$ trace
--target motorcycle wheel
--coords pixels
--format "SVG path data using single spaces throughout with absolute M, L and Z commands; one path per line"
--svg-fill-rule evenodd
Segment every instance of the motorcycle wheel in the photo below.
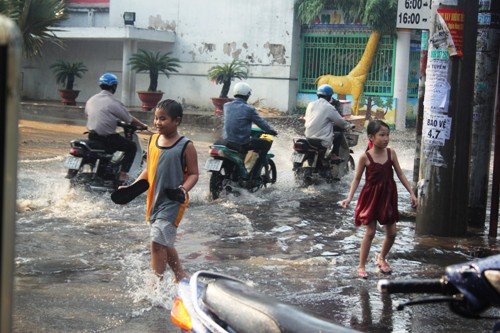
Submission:
M 228 167 L 224 163 L 220 171 L 218 172 L 212 172 L 211 177 L 210 175 L 209 190 L 210 192 L 213 200 L 215 200 L 219 198 L 221 194 L 225 189 L 225 186 L 226 180 L 230 179 L 231 175 L 232 174 L 228 171 Z
M 312 179 L 313 170 L 310 168 L 304 168 L 301 163 L 294 163 L 294 167 L 293 169 L 294 173 L 294 177 L 297 185 L 300 187 L 307 187 L 313 184 L 313 177 Z
M 253 193 L 254 192 L 255 192 L 262 187 L 267 185 L 268 184 L 274 184 L 277 180 L 277 171 L 276 166 L 273 160 L 269 159 L 267 166 L 262 166 L 260 172 L 260 178 L 261 182 L 257 185 L 250 188 L 249 191 Z

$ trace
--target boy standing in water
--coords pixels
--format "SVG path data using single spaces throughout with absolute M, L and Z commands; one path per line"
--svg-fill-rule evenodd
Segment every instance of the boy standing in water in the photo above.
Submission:
M 149 186 L 147 195 L 146 218 L 150 223 L 151 249 L 151 267 L 157 275 L 162 278 L 168 264 L 174 273 L 176 282 L 188 277 L 181 264 L 174 245 L 177 229 L 189 202 L 188 192 L 196 185 L 199 176 L 197 154 L 193 143 L 187 138 L 178 134 L 178 127 L 182 121 L 183 113 L 182 105 L 173 100 L 168 99 L 158 103 L 155 109 L 154 125 L 158 133 L 152 135 L 148 145 L 147 166 L 135 181 L 143 179 L 148 180 Z

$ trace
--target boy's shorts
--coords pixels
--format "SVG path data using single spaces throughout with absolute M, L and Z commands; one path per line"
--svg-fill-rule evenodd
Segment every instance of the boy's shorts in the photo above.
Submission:
M 173 247 L 175 242 L 177 231 L 177 227 L 171 222 L 167 220 L 161 219 L 157 219 L 152 223 L 150 225 L 150 236 L 152 241 L 161 245 L 168 247 Z

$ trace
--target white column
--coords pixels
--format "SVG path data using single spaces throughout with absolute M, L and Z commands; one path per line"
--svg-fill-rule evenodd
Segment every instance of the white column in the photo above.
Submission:
M 396 100 L 396 118 L 395 120 L 396 130 L 404 130 L 406 117 L 407 103 L 408 76 L 409 70 L 410 44 L 411 34 L 411 30 L 407 29 L 398 29 L 397 34 L 396 55 L 395 68 L 394 97 Z
M 126 106 L 131 106 L 134 100 L 135 88 L 135 72 L 132 71 L 130 65 L 127 65 L 129 59 L 133 53 L 137 52 L 137 40 L 126 39 L 123 43 L 123 53 L 122 66 L 121 99 L 122 103 Z

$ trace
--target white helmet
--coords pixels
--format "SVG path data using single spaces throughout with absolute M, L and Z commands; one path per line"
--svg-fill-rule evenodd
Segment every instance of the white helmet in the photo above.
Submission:
M 233 94 L 234 96 L 238 95 L 245 96 L 250 96 L 252 91 L 251 87 L 246 83 L 244 82 L 240 82 L 236 83 L 233 90 Z

